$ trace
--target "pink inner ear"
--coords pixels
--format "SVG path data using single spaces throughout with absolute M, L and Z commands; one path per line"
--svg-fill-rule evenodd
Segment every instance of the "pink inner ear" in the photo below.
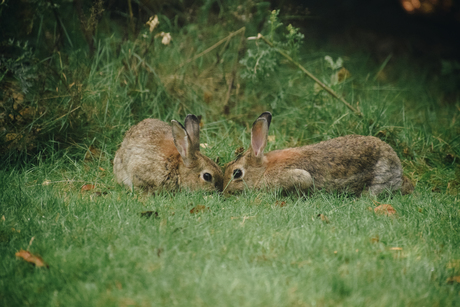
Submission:
M 178 145 L 177 143 L 178 150 L 180 154 L 183 158 L 185 158 L 187 157 L 188 139 L 186 134 L 183 138 L 181 138 L 177 139 Z
M 256 124 L 252 130 L 252 136 L 251 145 L 255 156 L 258 157 L 261 152 L 263 149 L 265 141 L 265 135 L 264 122 L 262 121 L 257 123 Z

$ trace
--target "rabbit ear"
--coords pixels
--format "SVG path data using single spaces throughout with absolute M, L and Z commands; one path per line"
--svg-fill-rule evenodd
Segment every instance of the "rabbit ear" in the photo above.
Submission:
M 253 124 L 251 135 L 251 146 L 253 153 L 256 158 L 262 158 L 264 149 L 267 143 L 267 139 L 269 127 L 271 120 L 271 112 L 263 112 L 259 117 Z
M 193 146 L 188 134 L 184 127 L 180 123 L 175 120 L 172 120 L 172 132 L 174 140 L 174 143 L 186 166 L 189 167 L 195 159 L 195 155 L 196 151 Z
M 190 114 L 186 116 L 185 121 L 185 129 L 191 141 L 192 146 L 196 151 L 200 151 L 200 129 L 199 125 L 200 121 L 195 115 L 191 114 Z

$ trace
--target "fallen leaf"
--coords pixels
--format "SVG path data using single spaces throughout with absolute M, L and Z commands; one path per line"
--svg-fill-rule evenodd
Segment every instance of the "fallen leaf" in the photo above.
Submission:
M 4 215 L 3 214 L 1 220 L 4 222 L 6 220 Z
M 404 249 L 401 247 L 391 247 L 390 250 L 396 251 L 400 251 Z
M 86 191 L 87 191 L 91 190 L 95 188 L 95 185 L 89 184 L 85 184 L 87 185 L 83 185 L 81 188 L 81 192 Z
M 190 210 L 191 215 L 192 214 L 195 214 L 201 212 L 205 212 L 203 211 L 209 210 L 209 207 L 207 207 L 202 205 L 198 205 L 196 206 Z
M 101 167 L 99 167 L 99 170 L 104 171 L 105 171 L 105 169 Z
M 21 249 L 20 251 L 16 252 L 15 256 L 23 259 L 28 262 L 35 264 L 38 267 L 44 267 L 48 268 L 49 266 L 45 263 L 41 257 L 32 254 L 28 251 L 26 251 Z
M 93 146 L 90 146 L 87 151 L 84 158 L 87 161 L 92 160 L 96 158 L 98 158 L 102 156 L 101 151 Z
M 18 140 L 22 139 L 22 134 L 14 133 L 9 133 L 5 135 L 5 139 L 7 142 L 11 141 Z
M 379 214 L 387 216 L 392 216 L 396 214 L 396 211 L 391 205 L 387 204 L 382 204 L 384 205 L 380 205 L 373 209 L 376 214 Z
M 45 180 L 42 184 L 43 186 L 48 185 L 52 182 L 49 180 Z
M 163 252 L 163 248 L 158 248 L 157 251 L 157 255 L 159 258 L 162 252 Z
M 454 259 L 450 261 L 449 261 L 446 266 L 449 269 L 454 269 L 452 268 L 459 269 L 460 267 L 460 259 Z
M 337 76 L 338 82 L 342 82 L 351 77 L 351 73 L 345 68 L 343 67 L 337 72 Z
M 329 223 L 329 222 L 328 218 L 324 215 L 322 214 L 318 214 L 317 217 L 318 218 L 322 219 L 320 220 L 327 223 Z
M 156 218 L 158 218 L 159 215 L 157 211 L 143 211 L 145 212 L 141 212 L 141 217 L 144 217 L 149 218 L 153 215 Z
M 275 206 L 284 207 L 286 206 L 286 202 L 284 201 L 281 202 L 277 201 L 276 200 Z
M 244 150 L 244 148 L 242 147 L 238 147 L 234 152 L 235 156 L 239 156 L 243 154 Z
M 205 91 L 204 94 L 204 99 L 205 103 L 209 104 L 212 100 L 213 98 L 213 94 L 211 92 L 207 91 Z
M 212 148 L 206 143 L 202 143 L 201 142 L 200 147 L 205 148 Z
M 446 282 L 448 283 L 452 283 L 457 282 L 455 283 L 460 283 L 460 276 L 455 276 L 447 278 Z
M 291 265 L 296 265 L 299 267 L 297 268 L 302 268 L 303 266 L 311 264 L 313 262 L 310 260 L 303 260 L 305 261 L 295 262 L 291 262 Z
M 371 243 L 378 243 L 379 241 L 379 236 L 375 236 L 371 238 Z
M 131 306 L 135 306 L 137 305 L 136 301 L 130 298 L 121 298 L 119 302 L 119 306 L 124 307 Z
M 276 140 L 276 136 L 274 135 L 268 135 L 267 139 L 269 143 L 270 142 L 274 142 Z

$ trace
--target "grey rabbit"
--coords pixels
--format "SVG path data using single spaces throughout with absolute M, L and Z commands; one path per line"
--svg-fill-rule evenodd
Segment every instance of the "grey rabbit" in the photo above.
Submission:
M 172 119 L 172 126 L 158 119 L 145 119 L 128 130 L 120 147 L 117 151 L 113 163 L 113 171 L 118 183 L 129 188 L 138 187 L 150 193 L 162 190 L 173 191 L 181 189 L 195 190 L 200 189 L 210 191 L 222 191 L 223 174 L 221 168 L 214 162 L 200 152 L 200 130 L 198 117 L 190 114 L 185 117 L 185 128 L 178 122 Z
M 318 190 L 348 192 L 360 195 L 364 191 L 372 195 L 376 195 L 384 191 L 395 191 L 401 189 L 403 194 L 411 193 L 414 187 L 407 177 L 403 176 L 403 172 L 400 160 L 390 145 L 375 137 L 370 136 L 348 135 L 321 142 L 317 144 L 272 151 L 264 154 L 264 149 L 267 143 L 268 132 L 272 117 L 270 112 L 263 112 L 253 124 L 251 135 L 251 147 L 234 161 L 227 164 L 224 173 L 224 194 L 231 194 L 249 188 L 257 188 L 282 189 L 287 191 L 298 190 L 304 192 Z

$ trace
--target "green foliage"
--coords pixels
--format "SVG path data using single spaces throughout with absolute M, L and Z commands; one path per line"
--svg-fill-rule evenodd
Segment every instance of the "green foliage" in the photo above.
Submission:
M 11 39 L 5 44 L 4 48 L 9 49 L 11 53 L 17 54 L 17 57 L 9 57 L 5 54 L 0 54 L 0 82 L 7 82 L 13 79 L 18 82 L 20 88 L 23 93 L 27 94 L 33 85 L 33 80 L 37 77 L 36 70 L 35 59 L 32 50 L 27 41 L 23 43 L 15 40 Z
M 268 23 L 269 30 L 267 37 L 275 47 L 271 47 L 264 43 L 260 42 L 255 43 L 255 48 L 252 47 L 248 48 L 246 55 L 240 62 L 244 67 L 244 71 L 240 74 L 242 78 L 247 79 L 253 82 L 260 82 L 274 73 L 279 65 L 279 60 L 275 48 L 279 48 L 284 50 L 294 58 L 296 58 L 304 35 L 300 33 L 299 29 L 294 27 L 290 24 L 286 28 L 288 32 L 277 35 L 277 29 L 284 25 L 279 20 L 279 10 L 273 10 L 269 18 Z M 276 39 L 280 36 L 280 40 Z

